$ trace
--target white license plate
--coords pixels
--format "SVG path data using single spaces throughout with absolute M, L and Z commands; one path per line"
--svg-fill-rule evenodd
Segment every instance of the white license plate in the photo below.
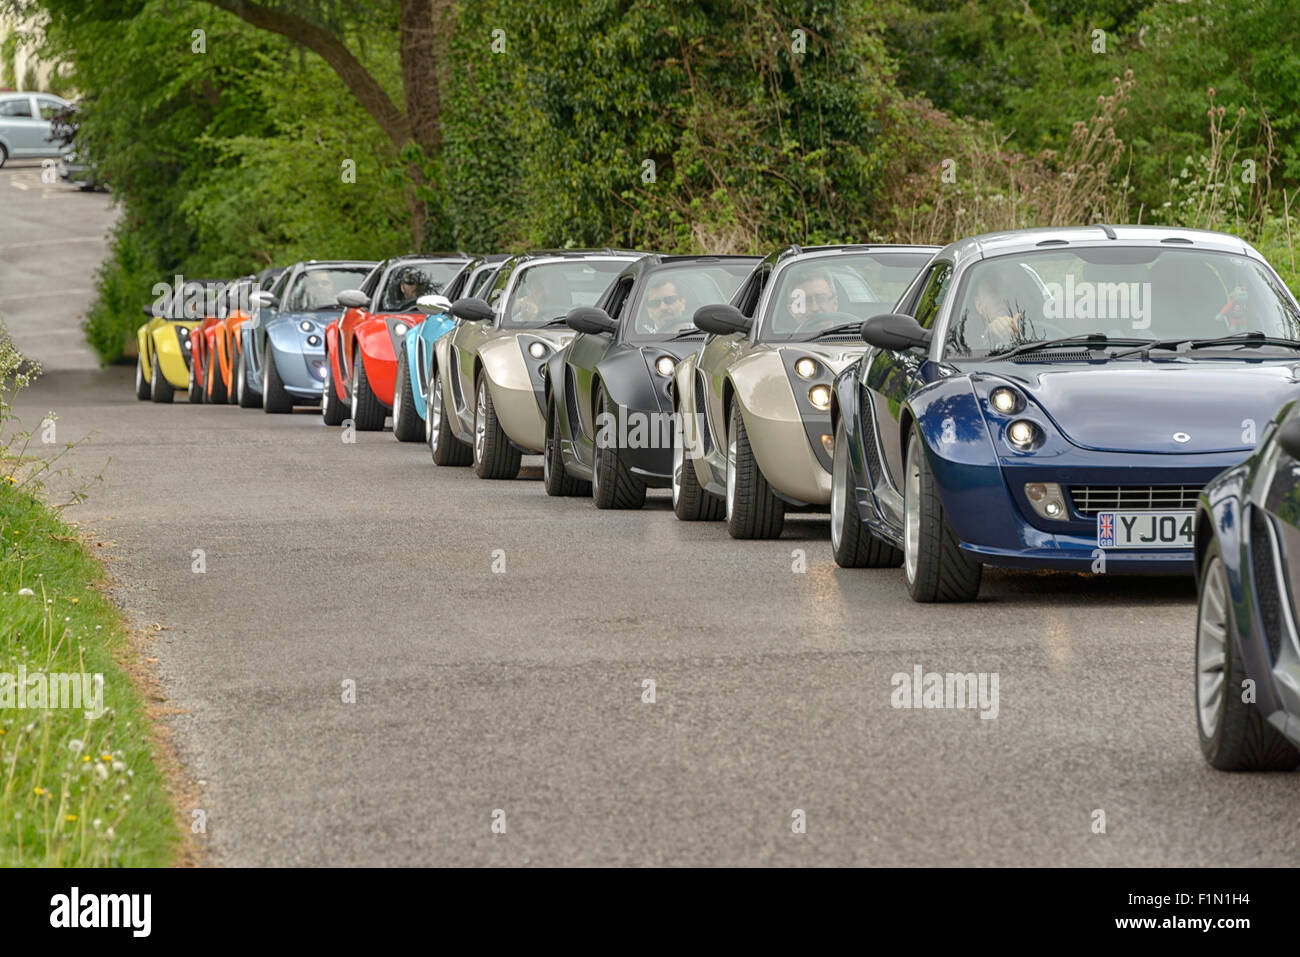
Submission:
M 1194 511 L 1153 512 L 1149 511 L 1108 511 L 1097 514 L 1097 540 L 1099 548 L 1131 549 L 1190 548 L 1194 547 Z

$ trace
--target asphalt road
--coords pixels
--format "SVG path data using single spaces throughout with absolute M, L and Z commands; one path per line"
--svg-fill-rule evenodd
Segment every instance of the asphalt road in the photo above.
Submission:
M 346 444 L 312 412 L 279 417 L 227 407 L 159 406 L 134 400 L 129 369 L 90 369 L 71 346 L 74 309 L 38 317 L 6 310 L 20 340 L 51 369 L 19 403 L 29 420 L 56 410 L 62 439 L 97 433 L 71 460 L 81 477 L 105 476 L 70 514 L 110 547 L 119 598 L 135 622 L 165 624 L 155 648 L 184 760 L 197 780 L 214 862 L 230 865 L 723 864 L 1002 865 L 1292 865 L 1298 856 L 1292 775 L 1228 776 L 1205 767 L 1197 747 L 1192 696 L 1194 595 L 1189 581 L 991 574 L 976 605 L 919 607 L 909 600 L 899 571 L 844 571 L 833 565 L 825 520 L 793 520 L 779 542 L 734 543 L 721 526 L 677 523 L 662 493 L 640 513 L 598 513 L 588 500 L 548 500 L 536 466 L 515 482 L 492 483 L 432 464 L 423 446 L 398 444 L 387 431 Z M 103 209 L 103 196 L 40 199 L 0 170 L 0 310 L 16 295 L 9 257 Z M 894 709 L 892 675 L 924 671 L 997 673 L 998 717 L 982 720 L 974 710 Z M 806 833 L 791 830 L 796 808 L 806 813 Z M 643 703 L 643 680 L 655 681 L 655 703 Z M 343 682 L 355 681 L 356 703 L 343 703 Z M 1105 811 L 1105 834 L 1093 833 L 1094 810 Z M 88 287 L 89 262 L 67 283 Z M 207 571 L 194 573 L 194 549 L 203 549 Z M 505 833 L 492 833 L 496 810 L 505 812 Z

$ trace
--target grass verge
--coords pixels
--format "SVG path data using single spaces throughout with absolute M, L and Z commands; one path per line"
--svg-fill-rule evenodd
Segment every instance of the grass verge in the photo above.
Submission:
M 8 481 L 0 481 L 0 866 L 167 866 L 182 852 L 180 832 L 164 775 L 155 760 L 145 703 L 119 659 L 128 651 L 128 635 L 118 609 L 98 590 L 105 573 L 74 532 L 42 501 Z M 76 707 L 55 707 L 54 682 L 36 677 L 56 675 L 102 675 L 102 715 L 88 719 L 85 699 Z M 29 685 L 20 691 L 15 684 L 24 673 Z M 37 692 L 47 684 L 44 702 Z

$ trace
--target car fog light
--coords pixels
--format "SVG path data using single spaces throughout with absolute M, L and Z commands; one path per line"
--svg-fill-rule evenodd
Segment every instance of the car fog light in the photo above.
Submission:
M 831 390 L 829 386 L 824 384 L 819 384 L 812 387 L 808 394 L 809 400 L 813 407 L 821 411 L 829 410 L 831 402 Z
M 308 346 L 316 347 L 320 345 L 322 340 L 318 335 L 313 334 L 307 337 L 306 341 Z
M 1056 483 L 1027 483 L 1024 487 L 1025 494 L 1031 506 L 1040 517 L 1050 520 L 1061 521 L 1068 519 L 1068 512 L 1060 485 Z
M 796 361 L 794 367 L 797 374 L 806 379 L 810 379 L 815 376 L 818 370 L 818 365 L 816 361 L 807 357 L 803 357 Z
M 535 359 L 542 359 L 547 353 L 547 347 L 542 343 L 538 341 L 533 341 L 528 348 L 529 354 Z
M 990 392 L 990 402 L 996 411 L 1005 414 L 1013 414 L 1022 408 L 1021 396 L 1011 388 L 1000 387 Z
M 661 356 L 656 360 L 655 367 L 658 374 L 664 377 L 668 377 L 672 375 L 675 370 L 676 362 L 671 356 Z
M 821 434 L 820 440 L 823 447 L 828 454 L 833 456 L 834 452 L 834 439 L 832 435 L 828 434 Z
M 1008 440 L 1013 447 L 1020 449 L 1029 449 L 1036 443 L 1038 436 L 1038 429 L 1033 423 L 1026 420 L 1017 420 L 1008 426 L 1006 434 Z

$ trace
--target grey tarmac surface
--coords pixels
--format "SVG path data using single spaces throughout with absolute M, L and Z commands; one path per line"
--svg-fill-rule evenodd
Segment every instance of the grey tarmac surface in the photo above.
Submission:
M 361 433 L 348 445 L 312 411 L 277 417 L 238 408 L 137 403 L 129 369 L 99 370 L 56 363 L 20 402 L 29 423 L 55 409 L 62 440 L 97 433 L 71 460 L 80 477 L 105 476 L 69 515 L 105 546 L 120 601 L 138 624 L 164 623 L 154 647 L 186 765 L 201 786 L 213 862 L 228 865 L 724 864 L 1001 865 L 1285 865 L 1297 862 L 1293 775 L 1228 776 L 1205 767 L 1197 747 L 1192 697 L 1194 596 L 1190 581 L 990 573 L 978 604 L 918 607 L 908 599 L 900 570 L 840 571 L 832 562 L 825 520 L 795 519 L 779 542 L 735 543 L 720 525 L 676 522 L 662 492 L 640 513 L 599 513 L 588 500 L 547 498 L 536 458 L 518 481 L 481 482 L 467 469 L 435 468 L 424 446 L 398 444 L 389 433 Z M 923 670 L 998 673 L 999 714 L 891 708 L 892 675 Z M 16 329 L 36 353 L 63 340 Z M 341 702 L 343 681 L 356 681 L 356 704 Z M 794 810 L 806 812 L 807 833 L 791 833 Z M 1106 834 L 1091 832 L 1095 809 L 1106 812 Z M 642 703 L 644 679 L 656 682 L 656 703 Z M 490 829 L 496 809 L 506 812 L 506 834 Z M 205 551 L 206 573 L 192 571 L 194 549 Z M 0 218 L 11 220 L 2 170 Z M 806 572 L 793 572 L 796 549 L 806 553 Z M 56 317 L 59 330 L 76 326 L 71 311 Z M 505 573 L 493 573 L 494 551 L 504 553 Z

